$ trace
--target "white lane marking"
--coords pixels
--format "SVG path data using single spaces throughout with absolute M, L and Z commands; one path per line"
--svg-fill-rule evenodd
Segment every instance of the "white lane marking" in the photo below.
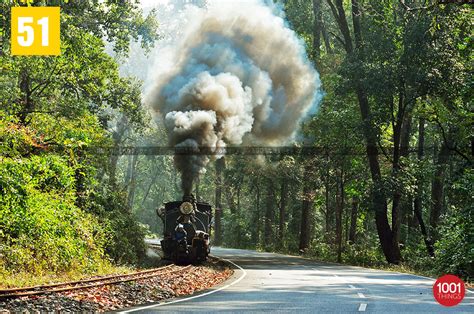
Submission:
M 350 285 L 348 286 L 352 289 L 356 289 L 356 287 L 352 285 Z
M 128 310 L 117 312 L 120 313 L 129 313 L 152 308 L 171 304 L 183 302 L 202 297 L 221 291 L 230 287 L 236 284 L 242 280 L 247 274 L 247 272 L 240 266 L 229 260 L 223 259 L 225 261 L 230 263 L 238 268 L 243 272 L 241 276 L 237 279 L 231 283 L 218 289 L 213 290 L 205 293 L 190 297 L 176 300 L 168 302 L 160 303 L 146 306 L 135 308 Z
M 365 298 L 364 294 L 360 293 L 357 293 L 359 298 Z
M 361 303 L 358 310 L 360 312 L 366 311 L 367 304 L 365 303 Z

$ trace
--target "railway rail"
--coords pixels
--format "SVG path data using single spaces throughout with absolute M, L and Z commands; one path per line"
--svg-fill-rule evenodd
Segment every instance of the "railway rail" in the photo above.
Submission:
M 178 274 L 189 269 L 193 265 L 184 266 L 169 265 L 161 267 L 127 274 L 113 275 L 90 279 L 45 285 L 41 285 L 28 287 L 4 289 L 0 290 L 0 299 L 37 295 L 61 292 L 83 289 L 120 283 L 145 279 L 162 275 L 174 274 L 174 273 Z
M 0 301 L 6 299 L 28 296 L 43 295 L 97 287 L 110 285 L 162 276 L 163 275 L 178 275 L 190 269 L 193 265 L 182 266 L 171 264 L 165 266 L 126 274 L 112 275 L 82 280 L 66 282 L 15 288 L 0 289 Z M 147 243 L 148 247 L 156 252 L 161 252 L 161 244 Z M 221 260 L 214 256 L 210 256 L 210 259 L 215 260 Z
M 148 247 L 152 249 L 161 251 L 161 244 L 149 243 L 147 243 Z

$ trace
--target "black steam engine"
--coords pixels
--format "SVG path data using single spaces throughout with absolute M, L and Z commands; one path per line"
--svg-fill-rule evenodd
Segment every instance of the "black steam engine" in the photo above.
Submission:
M 164 225 L 164 237 L 161 243 L 162 249 L 164 254 L 163 258 L 174 261 L 176 263 L 194 263 L 206 260 L 210 251 L 210 246 L 209 242 L 212 216 L 212 209 L 210 204 L 196 201 L 192 194 L 188 196 L 184 196 L 182 201 L 175 201 L 166 203 L 164 208 L 158 210 L 158 214 L 163 221 Z

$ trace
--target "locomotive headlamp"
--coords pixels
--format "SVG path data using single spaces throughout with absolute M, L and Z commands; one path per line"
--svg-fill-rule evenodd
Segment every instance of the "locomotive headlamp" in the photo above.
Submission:
M 189 202 L 183 202 L 180 206 L 180 212 L 185 215 L 188 215 L 192 213 L 194 209 L 192 204 Z

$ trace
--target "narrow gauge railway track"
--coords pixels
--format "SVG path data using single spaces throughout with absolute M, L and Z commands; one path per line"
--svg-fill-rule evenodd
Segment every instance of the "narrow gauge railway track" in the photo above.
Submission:
M 191 265 L 186 266 L 169 265 L 161 267 L 122 275 L 114 275 L 91 279 L 68 282 L 19 288 L 4 289 L 0 291 L 0 299 L 46 294 L 52 293 L 69 291 L 89 288 L 114 284 L 133 281 L 150 278 L 167 274 L 179 273 L 187 270 L 193 266 Z
M 157 250 L 161 250 L 161 245 L 159 244 L 149 243 L 147 244 L 149 248 Z

